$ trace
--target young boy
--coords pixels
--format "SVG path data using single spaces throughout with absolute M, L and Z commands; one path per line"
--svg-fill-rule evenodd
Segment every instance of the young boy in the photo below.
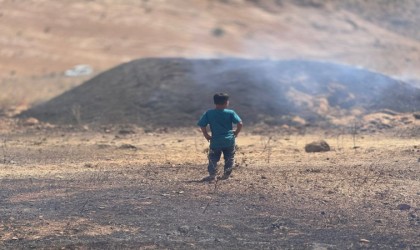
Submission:
M 197 124 L 200 127 L 204 137 L 210 142 L 210 149 L 208 158 L 209 162 L 208 168 L 209 176 L 203 179 L 205 181 L 211 181 L 215 180 L 217 163 L 220 159 L 222 152 L 225 160 L 223 180 L 229 178 L 234 164 L 235 144 L 235 137 L 237 137 L 242 128 L 242 121 L 235 111 L 226 108 L 229 106 L 229 96 L 225 93 L 218 93 L 213 96 L 215 108 L 205 112 L 200 119 Z M 206 128 L 208 124 L 210 125 L 211 137 L 208 133 Z M 236 129 L 234 132 L 232 124 L 236 124 Z

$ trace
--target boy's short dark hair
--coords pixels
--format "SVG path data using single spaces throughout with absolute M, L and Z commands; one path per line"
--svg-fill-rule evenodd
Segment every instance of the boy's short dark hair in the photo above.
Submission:
M 218 105 L 222 105 L 226 103 L 229 99 L 229 95 L 226 93 L 217 93 L 213 96 L 214 104 Z

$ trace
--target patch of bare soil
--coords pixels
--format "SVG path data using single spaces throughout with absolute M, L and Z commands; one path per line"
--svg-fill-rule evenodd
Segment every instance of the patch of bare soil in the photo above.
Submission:
M 137 127 L 104 127 L 102 133 L 71 127 L 54 127 L 22 128 L 12 124 L 16 132 L 2 133 L 0 176 L 0 248 L 12 249 L 21 248 L 94 248 L 98 249 L 113 248 L 229 249 L 260 248 L 305 249 L 356 249 L 360 248 L 379 249 L 415 249 L 420 247 L 419 165 L 420 145 L 417 138 L 378 133 L 373 134 L 361 133 L 353 134 L 349 131 L 319 131 L 293 132 L 280 128 L 270 132 L 257 127 L 249 128 L 238 139 L 237 162 L 231 179 L 210 183 L 200 181 L 206 174 L 206 144 L 197 129 L 169 131 L 146 131 Z M 331 147 L 331 151 L 322 153 L 306 153 L 303 148 L 307 143 L 323 138 Z
M 332 3 L 337 7 L 346 9 L 352 12 L 377 25 L 420 41 L 420 30 L 417 28 L 420 22 L 420 18 L 417 13 L 420 7 L 418 2 L 409 0 L 405 0 L 397 2 L 393 1 L 365 1 L 361 0 L 339 1 L 332 0 Z

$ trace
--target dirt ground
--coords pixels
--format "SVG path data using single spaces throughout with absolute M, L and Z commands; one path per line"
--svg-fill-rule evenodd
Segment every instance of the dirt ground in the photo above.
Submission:
M 232 57 L 282 59 L 299 58 L 343 63 L 368 69 L 419 84 L 420 49 L 417 0 L 390 2 L 353 0 L 343 1 L 294 0 L 290 1 L 150 1 L 78 0 L 70 1 L 0 0 L 0 197 L 0 249 L 307 249 L 420 249 L 420 120 L 401 116 L 386 117 L 382 114 L 373 114 L 361 121 L 370 126 L 359 131 L 345 130 L 328 130 L 257 127 L 246 127 L 238 139 L 237 161 L 232 178 L 211 183 L 199 181 L 206 176 L 207 144 L 196 128 L 151 130 L 128 125 L 95 127 L 62 125 L 58 126 L 20 121 L 10 117 L 59 95 L 111 67 L 140 58 L 153 57 L 174 57 L 197 58 Z M 324 138 L 333 150 L 323 153 L 305 153 L 305 143 Z M 65 71 L 79 64 L 89 64 L 93 69 L 93 76 L 65 77 Z
M 0 122 L 0 249 L 40 248 L 45 249 L 119 249 L 123 248 L 146 249 L 365 249 L 420 249 L 420 143 L 417 137 L 398 136 L 394 133 L 354 134 L 344 131 L 289 131 L 282 129 L 265 130 L 257 128 L 246 128 L 237 140 L 236 166 L 232 178 L 211 183 L 199 181 L 206 176 L 206 150 L 208 146 L 196 128 L 176 130 L 145 131 L 136 127 L 102 127 L 98 129 L 46 126 L 23 127 L 11 119 Z M 305 153 L 305 143 L 324 138 L 333 150 L 323 153 Z

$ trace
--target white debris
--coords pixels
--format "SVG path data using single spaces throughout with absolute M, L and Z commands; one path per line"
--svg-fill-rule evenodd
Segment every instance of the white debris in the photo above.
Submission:
M 76 65 L 72 68 L 65 71 L 65 76 L 71 77 L 75 77 L 80 76 L 89 75 L 93 73 L 93 70 L 91 66 L 90 65 L 86 65 L 80 64 L 81 65 Z

